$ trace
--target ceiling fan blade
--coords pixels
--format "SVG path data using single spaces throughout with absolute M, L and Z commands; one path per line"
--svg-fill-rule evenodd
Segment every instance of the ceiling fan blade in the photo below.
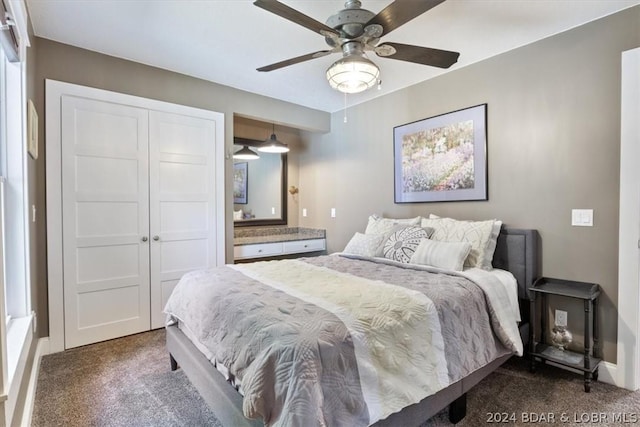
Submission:
M 456 52 L 403 44 L 397 43 L 385 43 L 373 49 L 378 56 L 431 66 L 442 68 L 447 68 L 456 63 L 460 54 Z
M 395 0 L 370 20 L 365 26 L 376 24 L 383 26 L 383 36 L 397 28 L 445 1 L 446 0 Z
M 319 58 L 327 55 L 336 51 L 335 49 L 333 50 L 328 50 L 320 51 L 304 55 L 286 60 L 265 66 L 258 68 L 257 71 L 266 72 L 271 71 L 282 68 L 287 66 L 292 65 L 309 60 Z
M 332 28 L 296 10 L 276 0 L 256 0 L 253 4 L 261 8 L 277 15 L 290 21 L 298 24 L 306 28 L 325 36 L 332 34 L 338 36 L 339 34 Z

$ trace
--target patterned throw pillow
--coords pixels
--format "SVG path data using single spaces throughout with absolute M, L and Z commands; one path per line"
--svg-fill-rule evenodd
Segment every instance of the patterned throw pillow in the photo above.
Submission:
M 364 234 L 385 234 L 390 232 L 391 230 L 400 225 L 407 226 L 411 225 L 414 226 L 419 226 L 422 218 L 420 216 L 413 218 L 402 219 L 390 218 L 383 218 L 378 216 L 374 214 L 369 217 L 366 229 Z
M 403 263 L 409 263 L 415 251 L 423 239 L 429 238 L 429 231 L 421 227 L 411 226 L 398 226 L 388 234 L 383 247 L 383 257 Z
M 486 246 L 482 252 L 482 258 L 479 267 L 486 270 L 492 270 L 493 268 L 492 263 L 497 243 L 498 238 L 501 230 L 502 225 L 502 221 L 495 219 L 492 220 L 482 221 L 474 221 L 477 222 L 481 222 L 481 223 L 494 221 L 493 222 L 491 233 L 487 241 Z M 428 219 L 442 219 L 442 218 L 434 214 L 430 214 Z M 464 222 L 475 222 L 473 221 L 461 221 Z M 448 218 L 450 220 L 455 221 L 454 219 Z
M 424 227 L 430 227 L 436 229 L 430 238 L 437 241 L 460 242 L 470 242 L 472 247 L 464 265 L 466 267 L 474 267 L 486 269 L 491 269 L 490 264 L 493 257 L 493 251 L 490 251 L 491 247 L 491 240 L 494 229 L 495 220 L 479 221 L 460 221 L 449 218 L 423 218 L 421 224 Z M 495 250 L 495 244 L 493 244 L 493 250 Z
M 386 235 L 378 235 L 374 234 L 368 235 L 357 232 L 352 238 L 346 246 L 343 252 L 350 254 L 369 257 L 373 257 L 378 256 L 379 249 Z

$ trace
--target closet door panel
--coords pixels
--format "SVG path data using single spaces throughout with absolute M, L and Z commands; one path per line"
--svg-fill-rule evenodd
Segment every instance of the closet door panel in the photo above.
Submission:
M 148 111 L 143 109 L 71 96 L 62 96 L 62 161 L 63 257 L 65 321 L 65 347 L 69 348 L 144 331 L 150 329 L 149 244 L 148 154 Z
M 215 140 L 216 121 L 150 110 L 150 178 L 151 276 L 151 328 L 163 327 L 166 319 L 163 309 L 167 299 L 181 276 L 191 270 L 213 267 L 216 262 L 215 162 L 215 144 L 224 142 Z
M 208 220 L 208 202 L 163 202 L 162 206 L 163 214 L 160 219 L 160 227 L 166 233 L 194 231 L 195 233 L 199 230 L 206 229 Z

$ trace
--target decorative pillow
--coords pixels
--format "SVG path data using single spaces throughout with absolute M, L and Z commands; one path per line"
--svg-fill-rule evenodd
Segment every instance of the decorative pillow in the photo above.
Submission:
M 472 246 L 471 250 L 464 264 L 465 267 L 474 267 L 491 270 L 491 263 L 495 249 L 495 242 L 491 250 L 492 234 L 496 220 L 478 221 L 460 221 L 449 218 L 423 218 L 421 222 L 423 227 L 430 227 L 436 229 L 430 239 L 438 241 L 459 242 L 469 242 Z
M 489 239 L 484 254 L 485 255 L 482 261 L 482 264 L 480 268 L 487 270 L 492 270 L 493 268 L 492 263 L 493 257 L 497 243 L 497 239 L 499 235 L 502 225 L 502 221 L 494 219 L 493 225 Z M 430 213 L 429 218 L 432 219 L 441 219 L 441 217 Z M 465 221 L 468 222 L 474 222 L 472 221 Z
M 345 247 L 343 252 L 356 255 L 371 257 L 378 256 L 380 247 L 382 244 L 386 236 L 382 234 L 371 234 L 369 235 L 356 232 L 352 238 Z
M 428 231 L 421 227 L 411 226 L 396 226 L 387 236 L 383 248 L 383 257 L 403 263 L 409 263 L 415 251 L 423 239 L 428 239 L 429 235 Z
M 446 242 L 436 241 L 428 239 L 424 239 L 419 245 L 411 258 L 410 263 L 417 264 L 427 265 L 444 269 L 458 271 L 462 271 L 464 263 L 468 256 L 471 250 L 471 243 L 467 242 Z
M 492 270 L 493 268 L 492 263 L 497 243 L 497 240 L 503 223 L 499 220 L 494 220 L 493 226 L 489 241 L 488 241 L 483 262 L 482 268 L 486 270 Z
M 402 219 L 383 218 L 378 216 L 379 215 L 373 215 L 369 216 L 368 223 L 364 234 L 385 234 L 391 231 L 395 227 L 399 225 L 411 226 L 419 226 L 422 218 L 419 216 L 414 218 Z

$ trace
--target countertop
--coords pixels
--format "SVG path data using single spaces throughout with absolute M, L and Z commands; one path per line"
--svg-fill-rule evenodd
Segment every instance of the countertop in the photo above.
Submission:
M 272 228 L 257 228 L 253 229 L 245 228 L 234 231 L 234 246 L 267 243 L 273 243 L 289 241 L 309 240 L 316 239 L 323 239 L 327 236 L 325 230 L 321 229 L 316 229 L 296 227 L 274 227 Z

